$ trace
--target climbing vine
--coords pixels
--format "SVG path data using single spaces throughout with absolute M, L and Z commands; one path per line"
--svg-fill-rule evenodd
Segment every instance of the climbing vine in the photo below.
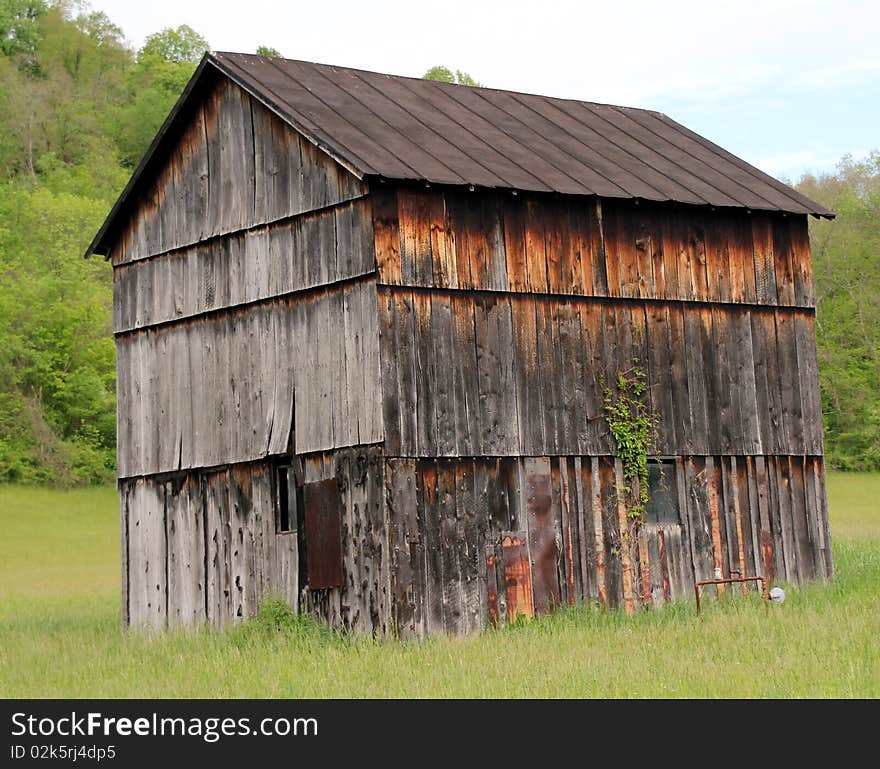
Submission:
M 649 500 L 648 481 L 648 458 L 653 448 L 656 423 L 656 416 L 652 414 L 645 398 L 647 389 L 645 372 L 635 359 L 633 368 L 626 372 L 618 373 L 614 386 L 604 388 L 604 412 L 617 447 L 617 455 L 621 461 L 625 486 L 620 490 L 631 499 L 628 509 L 629 518 L 638 525 L 644 521 Z M 634 495 L 633 484 L 638 481 L 638 493 Z

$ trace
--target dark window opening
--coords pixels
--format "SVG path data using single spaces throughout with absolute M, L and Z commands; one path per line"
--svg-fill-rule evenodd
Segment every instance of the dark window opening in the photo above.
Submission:
M 280 467 L 278 470 L 278 514 L 276 531 L 282 533 L 290 531 L 290 506 L 287 467 Z
M 296 533 L 299 529 L 302 519 L 302 487 L 298 480 L 293 465 L 280 465 L 277 469 L 277 484 L 276 529 L 277 533 Z
M 673 461 L 649 461 L 648 467 L 649 495 L 646 512 L 646 522 L 653 523 L 680 523 L 678 511 L 678 499 L 675 466 Z

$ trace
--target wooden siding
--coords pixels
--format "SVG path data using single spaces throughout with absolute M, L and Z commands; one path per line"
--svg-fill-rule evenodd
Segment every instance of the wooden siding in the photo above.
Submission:
M 335 589 L 311 591 L 299 582 L 297 532 L 276 533 L 274 465 L 267 463 L 234 466 L 226 469 L 179 474 L 171 478 L 140 478 L 121 481 L 121 507 L 123 527 L 123 576 L 128 589 L 123 597 L 124 617 L 133 626 L 156 629 L 168 626 L 190 626 L 205 622 L 223 626 L 255 614 L 262 599 L 281 595 L 296 609 L 299 603 L 335 626 L 385 634 L 390 618 L 390 576 L 380 453 L 376 447 L 362 447 L 303 457 L 305 482 L 332 477 L 338 481 L 342 504 L 343 587 Z
M 201 473 L 183 474 L 172 479 L 142 478 L 120 482 L 123 525 L 128 532 L 127 548 L 123 554 L 123 572 L 128 580 L 127 621 L 137 627 L 192 626 L 206 621 L 222 626 L 253 615 L 264 596 L 280 594 L 295 608 L 298 602 L 297 535 L 275 533 L 273 474 L 268 464 Z
M 118 407 L 118 473 L 121 478 L 243 462 L 288 452 L 293 428 L 293 447 L 297 454 L 383 440 L 375 282 L 366 280 L 294 295 L 214 315 L 207 315 L 155 329 L 141 330 L 117 337 Z
M 442 632 L 454 634 L 473 632 L 514 614 L 506 604 L 513 597 L 525 613 L 541 613 L 558 604 L 580 601 L 633 608 L 692 598 L 694 579 L 710 578 L 716 566 L 726 578 L 734 571 L 789 583 L 828 578 L 832 573 L 822 459 L 814 457 L 681 457 L 674 461 L 675 485 L 679 502 L 679 522 L 645 524 L 633 530 L 616 493 L 622 482 L 620 464 L 612 457 L 561 456 L 501 459 L 386 459 L 385 478 L 391 545 L 391 583 L 394 623 L 401 637 L 419 637 Z M 512 575 L 511 544 L 526 548 L 532 565 L 526 574 Z M 516 591 L 504 590 L 514 575 Z M 536 502 L 535 488 L 548 503 Z
M 380 446 L 361 447 L 318 453 L 303 458 L 303 483 L 336 479 L 342 496 L 342 535 L 343 587 L 305 591 L 301 610 L 309 612 L 337 627 L 383 636 L 390 630 L 391 614 L 390 568 L 391 564 L 384 489 L 384 465 Z
M 181 137 L 139 194 L 137 208 L 126 218 L 111 254 L 115 265 L 185 247 L 216 236 L 241 230 L 304 212 L 319 209 L 366 194 L 365 185 L 236 85 L 221 78 L 200 105 L 196 106 Z
M 339 205 L 208 241 L 154 258 L 118 265 L 114 272 L 114 330 L 118 333 L 263 300 L 360 276 L 375 271 L 369 198 Z
M 711 209 L 581 197 L 556 198 L 496 191 L 421 191 L 403 186 L 375 191 L 374 218 L 380 282 L 395 285 L 521 292 L 814 307 L 815 303 L 806 217 L 728 209 Z
M 716 455 L 821 454 L 823 450 L 813 314 L 810 310 L 627 300 L 614 302 L 590 298 L 524 296 L 512 293 L 469 293 L 379 286 L 379 305 L 386 450 L 389 456 L 455 456 L 604 455 L 612 453 L 612 440 L 603 416 L 603 389 L 637 362 L 647 371 L 650 405 L 659 419 L 656 450 L 661 455 L 712 454 Z

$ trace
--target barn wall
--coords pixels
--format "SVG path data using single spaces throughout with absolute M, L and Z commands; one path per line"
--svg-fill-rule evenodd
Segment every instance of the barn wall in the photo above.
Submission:
M 383 469 L 378 447 L 360 447 L 303 457 L 305 483 L 332 477 L 338 479 L 342 508 L 343 587 L 313 592 L 299 582 L 297 533 L 276 533 L 276 481 L 273 463 L 264 462 L 166 476 L 131 479 L 120 481 L 123 553 L 123 612 L 125 621 L 133 626 L 152 628 L 190 626 L 205 622 L 223 626 L 254 615 L 263 599 L 279 595 L 295 607 L 299 605 L 335 626 L 382 634 L 388 629 L 390 578 L 382 476 Z
M 363 198 L 204 242 L 150 259 L 118 265 L 114 272 L 114 330 L 118 333 L 272 298 L 298 291 L 362 276 L 375 271 L 369 198 Z
M 655 449 L 658 455 L 821 455 L 823 450 L 813 311 L 797 308 L 694 304 L 670 301 L 620 300 L 418 289 L 380 286 L 379 296 L 386 449 L 390 456 L 455 456 L 604 455 L 612 453 L 612 440 L 603 413 L 604 388 L 614 383 L 618 373 L 639 365 L 646 373 L 651 408 L 659 419 Z
M 126 222 L 111 253 L 114 265 L 151 256 L 213 238 L 365 195 L 366 186 L 230 81 L 222 77 L 216 82 L 189 118 L 178 141 L 153 179 L 138 196 L 139 205 Z
M 131 626 L 154 628 L 195 625 L 206 621 L 223 626 L 254 614 L 265 595 L 280 594 L 295 607 L 298 593 L 297 547 L 296 534 L 275 534 L 274 475 L 269 464 L 254 464 L 213 471 L 183 473 L 169 479 L 150 477 L 120 481 L 123 539 L 124 619 Z
M 293 428 L 293 451 L 301 453 L 381 441 L 382 430 L 375 281 L 367 279 L 306 292 L 117 336 L 118 474 L 121 478 L 250 461 L 288 451 Z
M 674 461 L 675 486 L 679 501 L 679 520 L 632 527 L 616 490 L 623 484 L 621 465 L 612 457 L 563 456 L 492 459 L 386 459 L 385 477 L 392 557 L 391 574 L 395 628 L 402 637 L 421 637 L 435 633 L 462 634 L 507 621 L 517 614 L 542 614 L 554 606 L 583 600 L 603 606 L 640 607 L 693 596 L 693 580 L 711 578 L 716 566 L 727 578 L 733 571 L 787 582 L 832 576 L 822 459 L 811 457 L 681 457 Z
M 392 285 L 558 294 L 813 307 L 815 300 L 806 216 L 776 214 L 740 209 L 722 209 L 579 197 L 556 197 L 496 191 L 423 191 L 402 187 L 374 192 L 374 216 L 380 282 Z
M 371 210 L 366 187 L 235 85 L 221 78 L 211 86 L 162 162 L 114 249 L 114 327 L 117 345 L 118 476 L 122 478 L 247 462 L 288 451 L 309 452 L 382 440 L 376 315 L 375 263 Z

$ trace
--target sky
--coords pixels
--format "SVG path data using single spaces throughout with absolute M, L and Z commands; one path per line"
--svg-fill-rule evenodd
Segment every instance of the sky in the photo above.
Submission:
M 419 76 L 436 64 L 465 71 L 490 87 L 659 110 L 779 179 L 795 181 L 805 173 L 831 172 L 844 154 L 860 157 L 880 148 L 880 4 L 877 0 L 741 0 L 717 3 L 712 0 L 534 1 L 471 1 L 329 0 L 308 3 L 210 0 L 91 0 L 92 8 L 106 12 L 136 49 L 151 32 L 186 23 L 207 39 L 212 49 L 253 53 L 259 44 L 274 47 L 285 57 L 401 75 Z

